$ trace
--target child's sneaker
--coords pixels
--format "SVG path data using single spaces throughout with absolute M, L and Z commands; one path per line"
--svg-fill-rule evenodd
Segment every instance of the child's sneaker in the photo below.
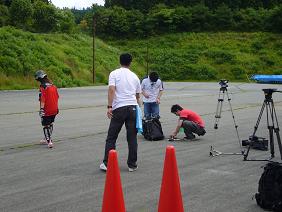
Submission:
M 49 148 L 53 148 L 53 144 L 52 141 L 49 141 L 48 146 Z
M 44 139 L 41 139 L 40 142 L 41 145 L 45 145 L 49 143 Z

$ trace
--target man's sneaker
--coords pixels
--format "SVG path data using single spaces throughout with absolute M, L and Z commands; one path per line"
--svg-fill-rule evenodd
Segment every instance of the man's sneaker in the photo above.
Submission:
M 196 136 L 195 138 L 195 135 L 191 136 L 182 138 L 184 139 L 182 140 L 189 140 L 187 141 L 191 140 L 189 141 L 195 140 Z
M 128 167 L 129 172 L 133 172 L 137 170 L 138 168 L 138 166 L 134 167 Z
M 45 145 L 49 143 L 44 139 L 41 139 L 40 142 L 41 145 Z
M 48 146 L 49 148 L 53 148 L 53 144 L 52 141 L 49 141 Z
M 101 164 L 100 165 L 100 170 L 105 171 L 107 171 L 107 166 L 103 163 Z

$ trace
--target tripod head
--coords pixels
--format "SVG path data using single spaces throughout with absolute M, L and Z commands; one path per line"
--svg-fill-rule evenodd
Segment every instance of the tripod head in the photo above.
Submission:
M 221 86 L 220 90 L 224 90 L 222 91 L 227 90 L 228 84 L 229 81 L 225 79 L 221 79 L 219 82 L 220 87 Z
M 271 100 L 272 98 L 272 94 L 275 92 L 282 92 L 282 91 L 277 91 L 277 89 L 269 88 L 267 89 L 262 89 L 262 91 L 263 91 L 265 95 L 265 99 L 267 100 Z

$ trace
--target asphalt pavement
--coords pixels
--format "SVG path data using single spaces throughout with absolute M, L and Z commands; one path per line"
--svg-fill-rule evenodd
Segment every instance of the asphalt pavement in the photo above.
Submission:
M 218 83 L 178 82 L 164 82 L 165 89 L 160 106 L 161 123 L 166 137 L 173 131 L 177 122 L 177 117 L 169 112 L 171 105 L 176 103 L 200 113 L 206 123 L 206 135 L 194 141 L 176 142 L 170 142 L 166 140 L 152 142 L 144 140 L 143 135 L 138 135 L 138 168 L 136 172 L 129 173 L 126 166 L 127 154 L 127 146 L 125 129 L 123 128 L 118 138 L 117 149 L 126 210 L 130 212 L 145 212 L 157 211 L 161 184 L 165 149 L 168 144 L 175 147 L 182 194 L 185 211 L 194 212 L 259 212 L 263 210 L 258 207 L 253 197 L 258 188 L 258 182 L 266 162 L 260 161 L 243 161 L 243 155 L 234 155 L 210 157 L 209 153 L 211 145 L 216 150 L 226 153 L 240 153 L 240 147 L 230 109 L 233 109 L 235 123 L 237 124 L 240 140 L 248 138 L 252 133 L 264 100 L 263 88 L 276 88 L 282 90 L 282 85 L 253 84 L 249 83 L 228 83 L 229 102 L 225 97 L 218 129 L 214 130 L 215 114 L 220 86 Z M 105 141 L 110 120 L 106 118 L 107 92 L 107 86 L 90 87 L 59 89 L 60 99 L 60 112 L 55 121 L 53 137 L 55 147 L 51 149 L 38 144 L 43 135 L 38 114 L 38 97 L 37 90 L 13 91 L 0 91 L 0 211 L 7 212 L 30 212 L 65 211 L 70 212 L 101 211 L 106 174 L 98 169 L 103 157 Z M 282 93 L 272 93 L 278 121 L 282 119 Z M 256 132 L 258 136 L 268 138 L 265 111 Z M 250 150 L 249 159 L 267 159 L 270 155 L 270 151 Z M 275 140 L 275 160 L 280 161 L 280 153 Z M 184 137 L 184 133 L 180 133 L 178 137 Z

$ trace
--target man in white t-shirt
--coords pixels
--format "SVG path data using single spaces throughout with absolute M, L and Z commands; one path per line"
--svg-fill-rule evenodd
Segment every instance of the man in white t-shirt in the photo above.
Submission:
M 159 118 L 159 109 L 160 99 L 162 95 L 163 91 L 163 84 L 158 75 L 157 72 L 151 72 L 148 77 L 142 80 L 141 87 L 143 96 L 144 110 L 144 115 L 146 119 L 153 118 Z
M 132 72 L 129 68 L 132 61 L 132 56 L 127 53 L 120 55 L 120 61 L 121 67 L 111 72 L 109 76 L 108 101 L 108 107 L 107 115 L 109 119 L 111 119 L 105 146 L 105 153 L 103 162 L 100 166 L 100 169 L 106 171 L 107 169 L 108 155 L 109 151 L 116 148 L 116 141 L 119 133 L 124 123 L 125 123 L 127 134 L 128 149 L 129 149 L 127 164 L 130 172 L 137 170 L 137 147 L 138 149 L 137 141 L 136 118 L 136 107 L 139 103 L 139 101 L 141 90 L 140 81 L 136 74 Z

